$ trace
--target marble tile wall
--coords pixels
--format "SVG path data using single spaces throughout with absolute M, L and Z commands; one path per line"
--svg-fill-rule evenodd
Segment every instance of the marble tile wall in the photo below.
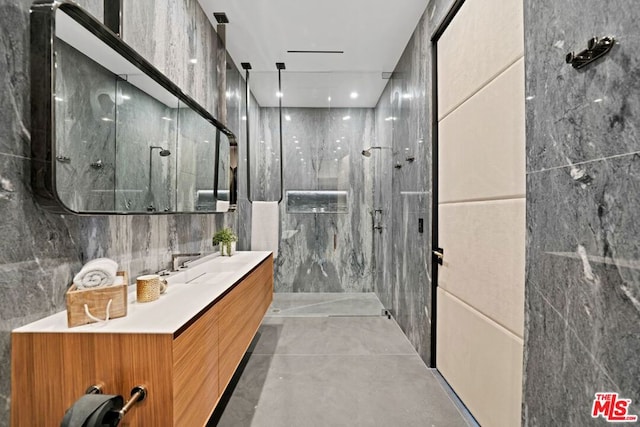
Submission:
M 431 229 L 431 124 L 430 109 L 431 85 L 429 15 L 432 9 L 428 8 L 418 25 L 393 72 L 376 108 L 376 123 L 377 145 L 391 148 L 372 153 L 375 182 L 374 197 L 376 208 L 382 209 L 382 232 L 374 235 L 374 250 L 376 262 L 376 291 L 383 304 L 392 310 L 396 320 L 426 363 L 430 361 L 430 341 L 431 277 L 430 267 Z M 419 232 L 419 220 L 423 220 L 423 233 Z
M 281 241 L 275 269 L 275 288 L 277 292 L 367 292 L 373 290 L 371 262 L 372 256 L 372 187 L 369 160 L 361 155 L 361 150 L 373 144 L 374 118 L 373 109 L 331 109 L 285 108 L 282 114 L 292 120 L 283 122 L 284 190 L 343 190 L 348 192 L 348 213 L 288 213 L 286 209 L 286 196 L 280 206 Z M 280 196 L 279 162 L 280 162 L 278 108 L 260 108 L 260 133 L 252 145 L 252 199 L 257 200 L 278 200 Z
M 0 55 L 0 219 L 0 231 L 3 237 L 0 242 L 0 386 L 0 427 L 9 426 L 10 390 L 10 331 L 14 328 L 64 309 L 64 293 L 73 276 L 85 261 L 100 256 L 113 257 L 132 277 L 168 267 L 173 252 L 198 252 L 213 251 L 209 238 L 215 230 L 226 224 L 238 229 L 238 215 L 90 216 L 55 215 L 45 211 L 36 204 L 30 189 L 30 85 L 28 61 L 29 43 L 29 14 L 30 0 L 5 0 L 0 5 L 0 46 L 5 55 Z M 124 39 L 190 95 L 216 115 L 216 35 L 196 0 L 157 2 L 149 0 L 125 0 L 124 5 Z M 96 16 L 102 16 L 102 0 L 81 0 L 80 4 Z M 198 58 L 197 64 L 189 64 L 189 58 Z
M 634 401 L 629 413 L 640 415 L 640 273 L 637 211 L 640 207 L 640 165 L 638 131 L 640 127 L 640 39 L 637 34 L 638 8 L 627 2 L 526 0 L 525 5 L 525 40 L 527 155 L 527 235 L 525 369 L 523 424 L 527 426 L 572 425 L 604 425 L 604 420 L 591 418 L 590 411 L 595 392 L 612 391 Z M 589 37 L 615 36 L 618 42 L 608 56 L 579 71 L 564 63 L 566 52 L 585 50 Z

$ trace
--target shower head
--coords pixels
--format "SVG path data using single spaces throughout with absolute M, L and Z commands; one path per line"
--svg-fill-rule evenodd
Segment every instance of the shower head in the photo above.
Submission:
M 150 149 L 150 155 L 153 149 L 157 149 L 162 150 L 158 153 L 161 157 L 165 157 L 171 155 L 171 152 L 168 150 L 160 146 L 151 146 Z

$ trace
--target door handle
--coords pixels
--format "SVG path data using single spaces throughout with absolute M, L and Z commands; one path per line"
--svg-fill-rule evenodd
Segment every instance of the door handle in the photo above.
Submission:
M 432 251 L 433 258 L 439 265 L 443 265 L 444 253 L 444 249 L 442 248 L 436 248 L 438 249 Z

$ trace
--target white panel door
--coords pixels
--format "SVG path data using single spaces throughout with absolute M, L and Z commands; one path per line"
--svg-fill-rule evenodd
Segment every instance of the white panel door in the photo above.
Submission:
M 444 250 L 444 263 L 438 268 L 436 352 L 437 367 L 481 425 L 510 427 L 520 425 L 523 345 L 525 247 L 525 142 L 523 21 L 521 0 L 466 0 L 437 43 L 438 145 L 438 243 Z

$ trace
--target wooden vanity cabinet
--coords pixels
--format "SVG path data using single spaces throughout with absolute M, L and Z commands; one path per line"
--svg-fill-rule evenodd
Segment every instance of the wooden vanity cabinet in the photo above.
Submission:
M 128 399 L 131 389 L 137 385 L 144 385 L 148 390 L 148 398 L 134 407 L 119 425 L 152 427 L 177 426 L 192 427 L 206 424 L 257 331 L 264 315 L 272 300 L 273 290 L 273 257 L 269 255 L 238 282 L 172 334 L 116 333 L 12 332 L 12 384 L 11 423 L 12 427 L 59 426 L 65 412 L 84 392 L 89 385 L 101 384 L 105 394 L 119 394 Z

